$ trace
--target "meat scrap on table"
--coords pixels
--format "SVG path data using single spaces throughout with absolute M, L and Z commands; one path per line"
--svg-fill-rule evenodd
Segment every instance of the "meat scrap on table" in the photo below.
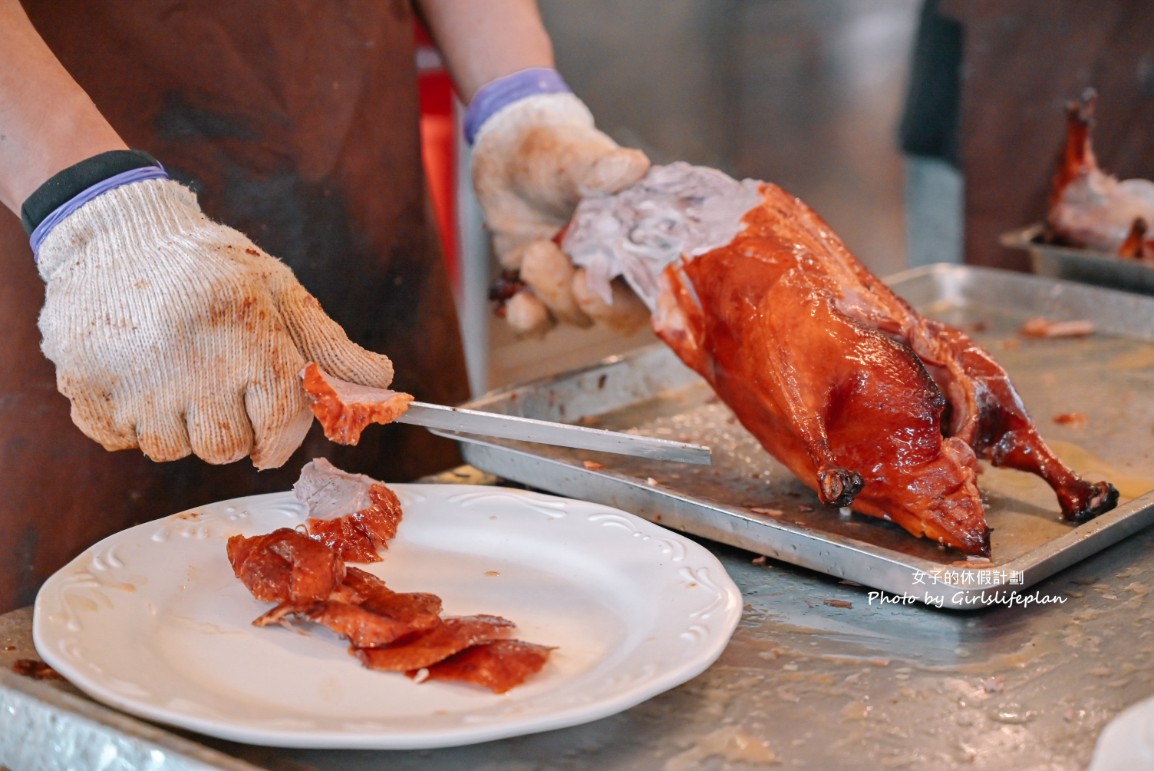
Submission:
M 1019 331 L 1022 336 L 1037 338 L 1059 338 L 1082 337 L 1094 334 L 1095 326 L 1092 321 L 1083 319 L 1059 321 L 1040 317 L 1031 317 L 1024 322 Z
M 544 668 L 553 647 L 512 639 L 515 623 L 495 615 L 443 616 L 441 597 L 425 592 L 395 592 L 380 577 L 347 563 L 381 560 L 377 549 L 386 549 L 402 518 L 400 501 L 386 485 L 367 476 L 345 473 L 321 458 L 307 465 L 294 489 L 294 493 L 308 508 L 306 531 L 287 527 L 249 537 L 238 534 L 227 539 L 226 552 L 235 574 L 256 599 L 276 604 L 253 621 L 255 626 L 288 625 L 295 619 L 320 624 L 349 641 L 351 653 L 368 668 L 402 672 L 417 681 L 432 680 L 462 681 L 504 694 Z

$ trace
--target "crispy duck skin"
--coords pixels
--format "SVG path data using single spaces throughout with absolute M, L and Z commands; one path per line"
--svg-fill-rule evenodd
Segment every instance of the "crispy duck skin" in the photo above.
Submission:
M 334 549 L 345 562 L 359 562 L 364 563 L 380 561 L 379 551 L 387 548 L 388 543 L 394 536 L 402 516 L 402 509 L 395 493 L 384 485 L 375 485 L 369 490 L 370 506 L 346 515 L 332 519 L 310 518 L 306 521 L 309 533 L 323 543 Z
M 226 545 L 226 552 L 235 574 L 256 598 L 263 601 L 305 603 L 326 599 L 340 587 L 345 577 L 345 565 L 331 549 L 293 528 L 280 528 L 270 533 L 249 537 L 235 535 L 229 538 Z
M 398 619 L 410 625 L 416 631 L 428 629 L 436 625 L 439 620 L 442 607 L 441 597 L 430 593 L 399 593 L 388 588 L 384 581 L 375 575 L 354 567 L 348 567 L 343 585 L 355 593 L 355 602 L 370 612 Z
M 305 465 L 293 489 L 295 497 L 306 505 L 308 512 L 307 529 L 314 538 L 335 550 L 344 561 L 366 563 L 381 561 L 379 551 L 387 549 L 389 541 L 395 536 L 403 514 L 401 503 L 394 492 L 385 484 L 365 475 L 348 473 L 337 468 L 324 458 L 318 458 Z
M 488 643 L 509 637 L 514 627 L 513 622 L 498 616 L 481 614 L 470 616 L 446 617 L 439 624 L 424 632 L 391 645 L 373 648 L 360 648 L 353 651 L 367 668 L 372 669 L 405 672 L 429 667 L 475 645 Z
M 382 519 L 378 508 L 375 507 L 334 519 L 309 519 L 307 525 L 309 532 L 321 542 L 332 548 L 347 562 L 362 563 L 376 562 L 381 560 L 378 543 L 384 544 L 384 539 L 378 539 L 374 534 L 379 528 L 377 522 Z
M 429 680 L 461 681 L 484 687 L 498 694 L 504 693 L 539 671 L 545 665 L 552 647 L 516 640 L 503 639 L 472 646 L 428 667 L 425 671 Z M 405 674 L 416 678 L 420 670 L 411 670 Z
M 294 529 L 282 528 L 267 534 L 249 537 L 234 535 L 225 546 L 235 573 L 256 598 L 277 604 L 251 622 L 254 626 L 291 625 L 294 618 L 322 625 L 349 642 L 349 652 L 370 669 L 401 672 L 424 679 L 465 682 L 484 687 L 495 693 L 505 693 L 542 669 L 554 647 L 510 639 L 515 626 L 510 620 L 494 615 L 442 616 L 442 599 L 433 593 L 392 591 L 380 577 L 355 567 L 347 567 L 333 549 Z
M 1118 491 L 1106 483 L 1086 483 L 1058 459 L 1041 438 L 1006 373 L 987 352 L 958 329 L 920 316 L 860 264 L 813 211 L 774 185 L 763 184 L 763 204 L 745 215 L 746 229 L 729 244 L 666 269 L 671 305 L 655 317 L 657 333 L 687 364 L 703 375 L 764 447 L 816 490 L 824 503 L 892 520 L 909 531 L 975 555 L 989 555 L 989 532 L 976 480 L 976 458 L 1039 475 L 1056 491 L 1064 518 L 1080 522 L 1115 506 Z
M 441 598 L 431 593 L 401 593 L 391 590 L 379 577 L 354 567 L 348 567 L 342 587 L 331 594 L 327 599 L 308 602 L 282 602 L 255 620 L 254 625 L 288 624 L 290 617 L 302 618 L 322 625 L 345 638 L 355 647 L 376 647 L 388 644 L 406 636 L 433 628 L 440 623 Z
M 310 401 L 313 413 L 322 426 L 326 438 L 335 443 L 346 445 L 358 445 L 362 432 L 370 424 L 389 424 L 406 412 L 414 397 L 407 393 L 361 385 L 340 379 L 324 371 L 314 362 L 309 362 L 300 374 L 305 391 Z
M 380 576 L 344 563 L 367 549 L 378 562 L 377 549 L 385 549 L 396 533 L 402 517 L 401 503 L 394 492 L 381 482 L 366 476 L 342 471 L 321 457 L 307 464 L 294 487 L 294 496 L 307 507 L 310 534 L 288 527 L 251 537 L 235 534 L 226 543 L 227 556 L 236 575 L 256 599 L 276 604 L 253 621 L 254 626 L 291 625 L 297 619 L 323 626 L 349 641 L 349 649 L 367 668 L 427 675 L 426 679 L 468 682 L 502 694 L 541 670 L 553 648 L 509 639 L 515 624 L 503 617 L 488 615 L 443 617 L 441 597 L 428 592 L 394 592 Z M 425 670 L 448 659 L 444 671 L 433 674 Z

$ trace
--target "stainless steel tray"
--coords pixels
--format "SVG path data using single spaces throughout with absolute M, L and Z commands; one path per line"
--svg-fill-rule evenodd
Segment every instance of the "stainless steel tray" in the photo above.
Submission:
M 969 609 L 1060 600 L 1026 590 L 1046 577 L 1154 522 L 1154 298 L 1005 271 L 942 265 L 908 271 L 889 280 L 894 289 L 925 314 L 962 327 L 989 348 L 1011 374 L 1042 434 L 1065 460 L 1086 477 L 1110 479 L 1124 497 L 1119 508 L 1077 528 L 1059 520 L 1055 495 L 1040 479 L 1025 473 L 985 467 L 980 478 L 992 531 L 992 560 L 974 560 L 915 537 L 884 521 L 825 509 L 810 490 L 765 452 L 701 380 L 660 343 L 585 368 L 487 394 L 464 406 L 549 420 L 568 421 L 707 444 L 714 449 L 714 466 L 698 467 L 499 440 L 462 443 L 465 459 L 477 468 L 538 489 L 615 506 L 671 528 L 738 547 L 887 592 L 888 601 L 918 601 L 944 608 Z M 1026 339 L 1017 333 L 1025 319 L 1038 316 L 1059 320 L 1092 319 L 1097 333 L 1086 338 Z M 1075 412 L 1085 420 L 1057 421 Z
M 1042 224 L 1037 224 L 1002 235 L 1000 241 L 1005 246 L 1026 250 L 1029 254 L 1033 271 L 1036 275 L 1154 295 L 1154 268 L 1148 264 L 1097 251 L 1050 245 L 1041 242 Z

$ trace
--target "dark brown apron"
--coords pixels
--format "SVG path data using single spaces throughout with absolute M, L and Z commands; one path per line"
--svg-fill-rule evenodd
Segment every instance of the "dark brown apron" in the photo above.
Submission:
M 174 177 L 195 187 L 207 214 L 240 230 L 293 268 L 298 277 L 357 343 L 389 355 L 396 365 L 395 387 L 432 402 L 453 403 L 467 399 L 467 382 L 452 296 L 430 219 L 421 166 L 411 7 L 403 0 L 326 0 L 199 2 L 116 0 L 30 0 L 24 4 L 43 37 L 129 145 L 155 154 Z M 15 216 L 0 217 L 0 252 L 5 280 L 0 289 L 5 334 L 0 345 L 0 527 L 0 612 L 30 603 L 42 580 L 92 542 L 128 526 L 211 501 L 290 488 L 304 462 L 322 454 L 342 468 L 400 482 L 459 463 L 455 446 L 420 429 L 402 426 L 371 427 L 356 448 L 335 448 L 315 429 L 283 468 L 258 473 L 247 460 L 216 468 L 193 458 L 159 465 L 146 460 L 137 450 L 108 453 L 71 424 L 68 401 L 56 391 L 53 367 L 40 352 L 36 319 L 44 294 L 26 238 Z

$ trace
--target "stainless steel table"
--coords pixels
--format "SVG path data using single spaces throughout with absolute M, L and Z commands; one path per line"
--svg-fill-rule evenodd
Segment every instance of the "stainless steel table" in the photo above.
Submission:
M 736 769 L 760 767 L 856 768 L 1085 769 L 1103 725 L 1124 708 L 1154 693 L 1154 605 L 1148 596 L 1154 585 L 1154 530 L 1147 529 L 1029 590 L 1045 602 L 1027 606 L 1001 604 L 975 611 L 938 610 L 923 604 L 882 603 L 866 589 L 725 546 L 711 545 L 744 594 L 746 605 L 737 633 L 717 663 L 697 679 L 616 716 L 582 726 L 468 747 L 404 752 L 289 750 L 232 744 L 148 724 L 91 701 L 65 681 L 15 674 L 14 662 L 35 658 L 29 608 L 0 616 L 0 768 L 25 769 L 368 769 Z

